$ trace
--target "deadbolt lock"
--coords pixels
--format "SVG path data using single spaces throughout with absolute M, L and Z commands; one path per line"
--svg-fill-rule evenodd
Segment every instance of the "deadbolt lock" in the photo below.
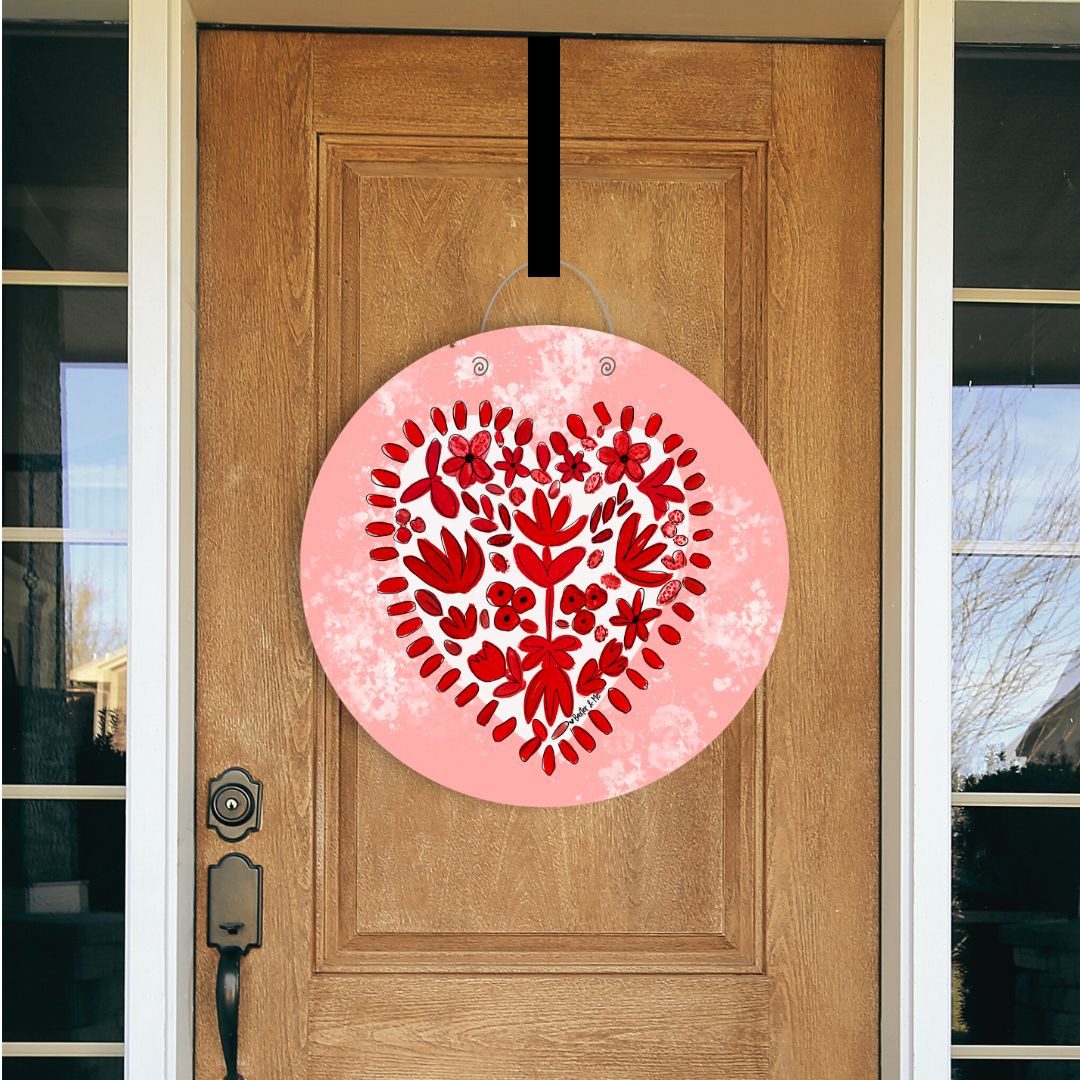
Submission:
M 235 767 L 226 770 L 209 782 L 207 825 L 217 831 L 225 840 L 236 842 L 242 839 L 250 832 L 257 831 L 261 823 L 261 803 L 262 783 L 254 778 L 243 768 Z

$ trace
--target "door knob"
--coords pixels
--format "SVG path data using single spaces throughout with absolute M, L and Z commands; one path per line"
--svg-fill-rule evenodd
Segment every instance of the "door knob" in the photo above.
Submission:
M 262 885 L 262 867 L 253 863 L 244 855 L 230 852 L 208 870 L 207 933 L 208 945 L 219 950 L 216 986 L 216 1006 L 219 1032 L 226 1071 L 224 1080 L 243 1080 L 238 1071 L 240 984 L 241 959 L 250 949 L 261 947 Z

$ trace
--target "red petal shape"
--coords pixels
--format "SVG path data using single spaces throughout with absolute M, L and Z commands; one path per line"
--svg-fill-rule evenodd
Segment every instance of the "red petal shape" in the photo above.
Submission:
M 481 457 L 485 456 L 489 449 L 492 441 L 490 433 L 485 430 L 480 430 L 472 438 L 469 444 L 469 451 L 476 457 Z
M 411 501 L 427 493 L 432 487 L 432 481 L 427 478 L 423 478 L 408 486 L 402 493 L 400 499 L 402 503 Z
M 453 518 L 457 516 L 459 505 L 457 496 L 447 485 L 438 480 L 432 480 L 431 485 L 431 500 L 434 507 L 441 516 L 448 518 Z

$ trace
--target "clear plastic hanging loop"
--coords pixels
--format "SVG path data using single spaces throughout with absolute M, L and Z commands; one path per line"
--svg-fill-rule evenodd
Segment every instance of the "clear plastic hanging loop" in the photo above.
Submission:
M 606 324 L 607 332 L 613 335 L 613 327 L 611 318 L 606 305 L 597 288 L 587 275 L 577 267 L 561 259 L 560 266 L 565 267 L 578 275 L 591 291 L 601 310 Z M 525 262 L 507 274 L 498 286 L 489 301 L 484 313 L 479 332 L 484 334 L 489 316 L 495 302 L 503 289 L 515 276 L 527 268 L 529 264 Z

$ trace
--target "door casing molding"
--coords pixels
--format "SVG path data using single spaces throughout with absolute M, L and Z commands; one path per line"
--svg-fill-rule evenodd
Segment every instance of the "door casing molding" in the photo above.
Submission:
M 916 0 L 872 5 L 878 22 L 868 30 L 867 7 L 830 1 L 768 0 L 747 24 L 744 5 L 710 5 L 709 36 L 886 38 L 883 364 L 882 733 L 882 927 L 881 1076 L 886 1080 L 946 1080 L 949 1074 L 950 786 L 947 716 L 949 696 L 949 488 L 951 363 L 952 107 L 953 0 Z M 201 936 L 194 921 L 194 838 L 198 820 L 194 782 L 195 591 L 196 167 L 196 22 L 253 22 L 235 0 L 161 0 L 130 0 L 130 481 L 129 714 L 133 716 L 128 750 L 126 1076 L 186 1080 L 192 1076 L 193 955 Z M 312 7 L 299 0 L 277 0 L 272 8 L 278 24 L 313 26 Z M 577 15 L 551 30 L 612 32 L 603 12 L 576 5 Z M 480 1 L 457 11 L 461 29 L 484 30 L 493 10 Z M 414 26 L 439 26 L 439 5 L 432 0 L 429 19 Z

